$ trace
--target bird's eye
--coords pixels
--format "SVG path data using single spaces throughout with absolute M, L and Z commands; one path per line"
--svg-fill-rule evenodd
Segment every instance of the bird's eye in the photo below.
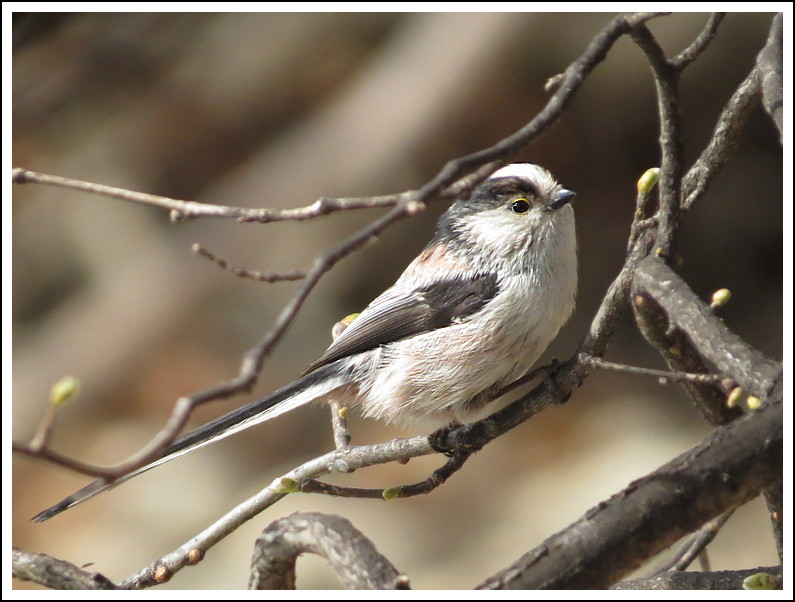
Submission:
M 518 198 L 513 202 L 511 206 L 511 210 L 516 213 L 521 214 L 526 213 L 530 208 L 530 204 L 527 199 L 523 198 Z

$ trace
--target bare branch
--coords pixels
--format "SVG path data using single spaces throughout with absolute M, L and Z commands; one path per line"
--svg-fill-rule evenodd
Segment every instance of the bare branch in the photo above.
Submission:
M 661 201 L 657 217 L 647 215 L 648 192 L 639 194 L 624 265 L 607 292 L 580 349 L 568 362 L 555 366 L 541 384 L 512 405 L 479 422 L 454 428 L 430 438 L 422 437 L 369 446 L 351 447 L 346 429 L 335 421 L 336 450 L 303 464 L 239 506 L 173 552 L 124 580 L 122 588 L 143 588 L 160 583 L 201 556 L 232 531 L 289 493 L 299 490 L 363 497 L 384 497 L 384 490 L 338 487 L 316 480 L 318 476 L 433 453 L 440 447 L 455 451 L 449 461 L 421 483 L 391 488 L 398 498 L 430 492 L 457 471 L 476 450 L 553 403 L 562 403 L 593 367 L 612 368 L 616 365 L 601 360 L 620 317 L 626 309 L 632 282 L 662 307 L 673 325 L 683 332 L 705 332 L 723 345 L 737 343 L 701 314 L 702 306 L 679 292 L 691 293 L 686 286 L 663 290 L 660 274 L 653 275 L 647 257 L 655 240 L 660 256 L 673 257 L 682 197 L 685 210 L 697 200 L 733 150 L 745 118 L 760 93 L 756 69 L 737 90 L 721 116 L 714 139 L 681 183 L 682 159 L 677 86 L 679 72 L 704 51 L 714 36 L 722 15 L 713 15 L 697 39 L 677 57 L 669 61 L 644 23 L 656 14 L 618 16 L 594 39 L 580 58 L 555 80 L 555 93 L 541 112 L 522 129 L 492 147 L 447 163 L 437 176 L 418 190 L 394 195 L 356 199 L 320 199 L 308 207 L 281 211 L 244 209 L 192 203 L 14 169 L 14 181 L 53 184 L 171 210 L 172 218 L 223 217 L 265 222 L 287 219 L 307 219 L 338 210 L 369 207 L 391 207 L 390 211 L 337 246 L 318 256 L 308 271 L 290 273 L 305 280 L 271 329 L 245 357 L 238 375 L 232 381 L 179 400 L 166 427 L 138 454 L 114 469 L 95 468 L 67 459 L 43 447 L 15 446 L 15 450 L 40 457 L 111 481 L 151 461 L 173 441 L 196 406 L 250 389 L 267 357 L 278 343 L 320 278 L 341 260 L 398 221 L 422 211 L 427 204 L 442 198 L 465 198 L 480 181 L 549 127 L 560 115 L 589 74 L 621 36 L 629 32 L 651 62 L 657 87 L 661 125 L 662 166 Z M 754 355 L 738 367 L 717 361 L 700 343 L 693 345 L 733 379 L 750 366 L 760 371 L 749 378 L 765 387 L 769 401 L 762 409 L 719 429 L 702 444 L 639 481 L 483 584 L 483 588 L 542 587 L 603 587 L 719 513 L 740 505 L 764 489 L 779 487 L 778 508 L 781 512 L 781 365 Z M 350 586 L 364 587 L 371 569 L 358 570 L 358 561 L 344 557 L 359 545 L 341 551 L 302 537 L 316 528 L 359 539 L 350 523 L 333 530 L 324 517 L 317 521 L 301 515 L 265 531 L 255 550 L 252 587 L 294 587 L 296 554 L 321 549 L 343 565 Z M 688 383 L 727 385 L 703 365 L 666 372 L 625 368 Z M 261 274 L 232 267 L 210 253 L 199 251 L 230 271 L 268 281 L 287 279 L 284 274 Z M 406 584 L 390 564 L 387 578 L 375 587 L 400 587 Z M 273 554 L 270 545 L 290 538 L 287 555 Z M 501 394 L 538 376 L 538 369 L 503 390 Z M 681 312 L 677 304 L 696 309 Z M 658 289 L 646 278 L 657 278 Z M 365 538 L 361 545 L 373 547 Z
M 335 444 L 336 449 L 342 449 L 351 444 L 351 435 L 348 429 L 346 415 L 349 408 L 341 406 L 340 402 L 332 398 L 329 402 L 332 420 L 332 427 Z
M 633 305 L 637 325 L 642 335 L 662 356 L 671 369 L 691 373 L 708 373 L 713 372 L 690 343 L 685 332 L 671 327 L 668 319 L 658 305 L 643 295 L 635 295 Z M 725 424 L 735 419 L 743 413 L 740 407 L 729 407 L 727 399 L 730 387 L 720 386 L 715 382 L 705 382 L 684 381 L 683 385 L 698 408 L 710 423 L 716 425 Z M 721 374 L 721 379 L 732 380 Z
M 337 211 L 368 208 L 391 207 L 404 200 L 407 193 L 363 198 L 333 198 L 323 197 L 306 207 L 281 210 L 263 208 L 257 209 L 242 207 L 233 207 L 174 199 L 56 175 L 38 173 L 22 168 L 14 168 L 12 174 L 13 182 L 17 184 L 41 184 L 61 187 L 159 208 L 169 211 L 172 221 L 177 222 L 199 218 L 231 218 L 246 222 L 254 222 L 267 223 L 286 220 L 304 220 L 311 219 Z
M 449 193 L 458 197 L 468 194 L 477 184 L 498 168 L 503 165 L 520 150 L 541 134 L 560 116 L 575 94 L 583 84 L 587 75 L 604 59 L 614 43 L 633 28 L 664 13 L 635 13 L 616 17 L 598 34 L 592 40 L 583 54 L 568 66 L 564 74 L 555 78 L 555 92 L 546 105 L 529 123 L 519 130 L 491 147 L 458 159 L 449 161 L 433 180 L 419 190 L 422 199 L 426 194 L 435 195 L 447 188 Z M 456 180 L 461 180 L 457 185 L 453 185 Z
M 672 259 L 676 254 L 676 238 L 679 227 L 681 192 L 680 182 L 683 168 L 681 133 L 681 119 L 679 107 L 679 72 L 666 58 L 661 48 L 645 24 L 641 24 L 634 27 L 631 32 L 632 39 L 643 51 L 652 68 L 657 93 L 658 109 L 660 124 L 661 171 L 659 188 L 660 204 L 657 217 L 658 223 L 655 253 Z
M 102 590 L 119 589 L 108 578 L 99 573 L 85 571 L 68 562 L 45 555 L 26 552 L 17 548 L 12 549 L 12 577 L 25 581 L 31 581 L 51 589 L 60 590 Z
M 303 279 L 306 275 L 305 271 L 295 270 L 283 273 L 267 272 L 261 272 L 237 267 L 230 264 L 224 259 L 216 255 L 199 244 L 192 245 L 192 251 L 207 258 L 220 267 L 240 277 L 271 283 L 279 281 L 291 281 Z
M 775 589 L 782 589 L 783 575 L 782 567 L 778 567 L 763 567 L 731 571 L 701 572 L 680 572 L 668 573 L 655 577 L 643 579 L 621 582 L 611 586 L 610 590 L 701 590 L 705 591 L 720 590 L 742 590 L 744 580 L 758 573 L 766 573 L 772 576 L 776 581 Z
M 762 80 L 763 101 L 766 110 L 771 117 L 777 128 L 781 140 L 783 136 L 783 17 L 780 13 L 774 18 L 766 45 L 758 55 L 757 64 Z
M 736 149 L 748 117 L 759 102 L 760 94 L 760 81 L 758 69 L 754 68 L 738 87 L 722 111 L 710 140 L 698 159 L 688 171 L 682 182 L 683 196 L 682 210 L 688 210 L 704 195 L 711 180 L 718 175 Z
M 694 294 L 679 276 L 659 260 L 650 257 L 640 263 L 636 273 L 632 294 L 655 303 L 661 307 L 671 328 L 677 329 L 686 335 L 699 354 L 711 362 L 723 373 L 737 382 L 746 390 L 763 399 L 780 396 L 782 369 L 781 365 L 750 346 L 729 330 L 721 320 L 717 318 L 707 305 Z M 645 308 L 645 301 L 639 305 Z
M 770 516 L 779 559 L 783 561 L 783 482 L 779 482 L 765 490 L 764 494 Z
M 478 589 L 595 589 L 607 587 L 686 534 L 698 528 L 707 521 L 754 498 L 765 488 L 781 480 L 783 465 L 783 411 L 781 398 L 766 404 L 759 410 L 717 429 L 698 446 L 681 455 L 651 474 L 632 483 L 628 488 L 592 509 L 582 518 L 523 556 L 512 565 L 481 584 Z
M 341 497 L 346 497 L 376 499 L 383 499 L 406 498 L 429 493 L 447 481 L 450 476 L 462 468 L 467 459 L 472 455 L 472 451 L 457 450 L 449 460 L 426 479 L 418 483 L 391 487 L 387 489 L 343 487 L 309 478 L 300 479 L 298 487 L 302 493 L 317 493 Z
M 257 539 L 252 559 L 252 569 L 248 589 L 295 589 L 296 573 L 296 562 L 299 555 L 306 553 L 318 554 L 325 559 L 340 579 L 345 589 L 409 589 L 408 579 L 397 570 L 388 559 L 378 552 L 373 543 L 347 520 L 339 516 L 314 513 L 296 513 L 269 524 Z
M 244 523 L 277 502 L 289 492 L 298 491 L 297 485 L 303 478 L 316 478 L 331 472 L 349 472 L 361 468 L 436 453 L 425 436 L 408 439 L 397 439 L 385 443 L 366 446 L 349 446 L 343 449 L 333 451 L 309 461 L 277 479 L 269 486 L 239 505 L 206 529 L 175 550 L 122 581 L 120 586 L 125 589 L 137 589 L 150 587 L 160 582 L 156 577 L 159 573 L 173 574 L 192 563 L 191 554 L 198 550 L 205 553 Z
M 592 357 L 588 358 L 581 355 L 580 360 L 597 369 L 609 370 L 635 374 L 639 374 L 658 378 L 662 383 L 673 382 L 687 382 L 699 384 L 708 384 L 721 385 L 728 393 L 734 385 L 733 381 L 723 382 L 727 380 L 718 375 L 707 373 L 695 373 L 676 371 L 666 371 L 609 362 L 600 358 Z
M 684 50 L 678 55 L 671 60 L 671 64 L 676 70 L 681 72 L 684 69 L 703 53 L 717 34 L 717 30 L 726 13 L 713 13 L 709 18 L 704 28 L 697 38 Z

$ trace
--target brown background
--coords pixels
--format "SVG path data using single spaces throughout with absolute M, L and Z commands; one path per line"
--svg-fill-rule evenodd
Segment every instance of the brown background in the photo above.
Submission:
M 419 187 L 448 160 L 492 144 L 528 121 L 546 102 L 542 84 L 576 58 L 612 14 L 131 14 L 14 15 L 13 165 L 179 198 L 255 207 L 306 206 L 318 197 L 381 194 Z M 295 283 L 263 284 L 237 279 L 189 252 L 197 241 L 236 264 L 269 272 L 305 267 L 317 253 L 369 221 L 377 212 L 342 213 L 310 222 L 263 225 L 207 220 L 174 225 L 159 210 L 47 187 L 27 186 L 13 189 L 13 398 L 15 439 L 32 435 L 53 382 L 67 373 L 82 379 L 82 394 L 60 416 L 54 446 L 82 459 L 110 464 L 138 449 L 162 426 L 176 399 L 236 375 L 242 354 L 266 331 L 296 287 Z M 577 518 L 593 505 L 698 442 L 710 429 L 680 389 L 643 377 L 596 373 L 563 406 L 551 409 L 484 449 L 442 489 L 421 498 L 383 502 L 292 495 L 211 550 L 204 564 L 178 573 L 168 588 L 244 588 L 253 540 L 269 521 L 296 510 L 337 512 L 349 518 L 420 588 L 469 588 Z M 86 479 L 23 457 L 13 460 L 13 545 L 85 564 L 117 581 L 177 546 L 292 466 L 330 449 L 326 410 L 311 406 L 173 462 L 42 525 L 28 518 L 85 483 Z M 518 158 L 542 164 L 577 193 L 581 285 L 577 313 L 544 358 L 567 357 L 574 350 L 623 257 L 637 176 L 659 161 L 653 84 L 640 50 L 623 38 L 591 76 L 562 119 Z M 727 286 L 735 295 L 722 314 L 735 331 L 776 359 L 782 352 L 782 160 L 777 134 L 760 110 L 748 125 L 740 151 L 684 223 L 682 272 L 700 296 Z M 431 234 L 438 205 L 424 215 L 391 228 L 378 243 L 348 259 L 324 279 L 262 374 L 254 394 L 264 394 L 288 382 L 326 348 L 332 322 L 360 308 L 391 283 Z M 729 14 L 712 46 L 682 77 L 682 106 L 687 160 L 694 159 L 710 135 L 718 111 L 751 66 L 767 35 L 772 14 Z M 740 510 L 709 549 L 714 569 L 741 568 L 778 562 L 764 511 L 758 502 Z M 335 480 L 339 483 L 383 487 L 420 480 L 441 460 L 433 458 L 375 468 Z M 706 22 L 704 14 L 680 14 L 654 20 L 650 27 L 670 55 L 686 46 Z M 607 357 L 637 365 L 662 367 L 625 318 Z M 334 578 L 316 559 L 306 559 L 298 573 L 300 588 L 337 587 Z M 356 420 L 354 443 L 417 434 Z M 196 424 L 251 399 L 242 397 L 200 410 Z

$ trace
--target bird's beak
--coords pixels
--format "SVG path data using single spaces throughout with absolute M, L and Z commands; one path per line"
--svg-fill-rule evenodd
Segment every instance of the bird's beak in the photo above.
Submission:
M 564 188 L 559 190 L 552 201 L 549 205 L 549 208 L 553 210 L 557 210 L 567 204 L 575 198 L 576 194 L 574 191 Z

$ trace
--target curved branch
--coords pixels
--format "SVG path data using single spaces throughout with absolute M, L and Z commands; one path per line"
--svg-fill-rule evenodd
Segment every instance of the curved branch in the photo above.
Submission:
M 316 513 L 297 513 L 277 520 L 266 527 L 256 541 L 253 555 L 249 589 L 295 589 L 296 573 L 296 562 L 299 555 L 306 553 L 316 554 L 324 558 L 338 576 L 346 589 L 409 589 L 408 579 L 395 568 L 388 559 L 379 553 L 372 542 L 367 538 L 347 520 L 339 516 Z
M 709 142 L 697 160 L 684 177 L 682 183 L 683 210 L 688 210 L 705 194 L 711 180 L 720 173 L 737 147 L 747 119 L 759 102 L 761 90 L 758 68 L 754 68 L 738 87 L 722 111 Z
M 310 478 L 301 479 L 297 486 L 302 493 L 314 493 L 342 497 L 350 497 L 374 499 L 384 499 L 405 498 L 429 493 L 443 484 L 456 472 L 462 468 L 466 461 L 474 452 L 458 449 L 445 464 L 433 472 L 427 479 L 414 484 L 397 486 L 386 489 L 345 487 L 323 482 Z
M 726 13 L 713 13 L 709 18 L 702 31 L 694 41 L 684 50 L 670 61 L 672 66 L 678 71 L 681 71 L 688 66 L 705 51 L 708 46 L 717 34 L 717 30 Z

